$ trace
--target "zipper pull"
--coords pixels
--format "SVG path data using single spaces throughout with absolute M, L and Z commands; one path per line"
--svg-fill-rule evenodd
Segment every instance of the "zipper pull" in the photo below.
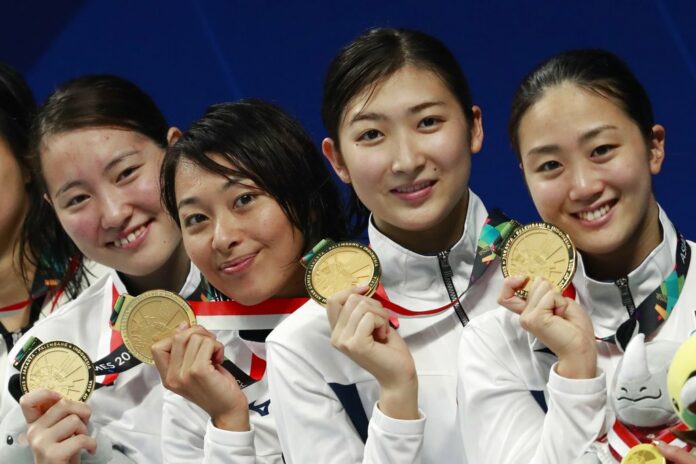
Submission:
M 630 317 L 634 317 L 633 316 L 636 310 L 636 307 L 629 286 L 628 277 L 622 277 L 618 279 L 614 283 L 618 288 L 620 292 L 621 296 L 622 303 L 627 310 Z

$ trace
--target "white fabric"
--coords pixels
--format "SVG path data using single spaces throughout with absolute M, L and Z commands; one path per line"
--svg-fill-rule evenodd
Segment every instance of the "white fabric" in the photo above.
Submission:
M 37 322 L 42 319 L 48 316 L 58 308 L 71 300 L 68 294 L 63 292 L 54 306 L 52 297 L 46 298 L 40 312 Z M 88 272 L 89 281 L 94 282 L 100 277 L 107 273 L 110 269 L 89 260 L 85 260 L 85 266 Z M 6 380 L 5 373 L 5 367 L 8 361 L 8 356 L 7 344 L 4 338 L 0 336 L 0 385 L 5 385 Z M 12 333 L 13 339 L 13 343 L 16 344 L 22 334 L 19 332 Z M 0 397 L 0 411 L 1 407 L 2 397 Z
M 617 364 L 622 354 L 614 344 L 598 341 L 598 375 L 595 379 L 573 380 L 560 377 L 552 367 L 556 356 L 540 351 L 544 347 L 520 327 L 518 316 L 503 308 L 499 308 L 470 323 L 464 332 L 460 349 L 458 401 L 462 435 L 468 460 L 476 463 L 521 464 L 528 463 L 543 464 L 572 463 L 599 437 L 606 433 L 614 419 L 607 393 Z M 581 261 L 573 281 L 579 303 L 590 313 L 597 337 L 612 335 L 619 325 L 629 317 L 621 302 L 619 290 L 613 283 L 598 282 L 586 277 Z M 674 227 L 661 209 L 660 218 L 663 230 L 663 241 L 628 277 L 635 304 L 639 305 L 664 279 L 674 268 L 677 238 Z M 696 274 L 693 263 L 680 297 L 670 316 L 654 338 L 684 341 L 696 326 L 694 311 L 696 305 Z M 542 393 L 549 410 L 546 415 L 532 396 L 531 391 Z M 694 243 L 688 242 L 691 247 L 694 258 Z M 478 356 L 464 356 L 475 351 Z
M 113 386 L 101 388 L 93 392 L 87 403 L 93 409 L 90 421 L 132 460 L 139 463 L 155 463 L 162 462 L 160 439 L 162 411 L 162 388 L 157 370 L 151 365 L 141 364 L 119 375 Z M 29 336 L 35 336 L 43 341 L 62 340 L 73 343 L 85 351 L 93 362 L 109 354 L 112 331 L 109 322 L 112 311 L 112 289 L 114 284 L 120 293 L 127 291 L 115 271 L 111 270 L 87 289 L 76 299 L 60 308 L 49 317 L 36 324 L 15 346 L 8 357 L 12 361 Z M 19 404 L 11 397 L 6 382 L 3 386 L 1 417 L 23 417 L 7 413 L 14 408 L 19 408 Z M 187 297 L 196 289 L 200 281 L 200 273 L 192 265 L 189 274 L 180 294 Z M 17 372 L 9 362 L 6 366 L 6 379 Z M 98 376 L 96 381 L 101 381 L 102 377 Z M 0 446 L 6 446 L 3 439 Z
M 282 454 L 271 409 L 266 375 L 260 381 L 246 388 L 244 392 L 250 405 L 250 422 L 253 430 L 246 432 L 233 432 L 215 428 L 206 412 L 195 404 L 176 394 L 165 390 L 164 399 L 162 435 L 163 456 L 166 463 L 175 464 L 204 463 L 208 464 L 219 463 L 244 464 L 251 463 L 282 464 Z M 225 347 L 225 356 L 243 370 L 249 372 L 252 352 L 262 359 L 266 358 L 265 343 L 242 340 L 237 330 L 211 330 Z
M 463 462 L 463 450 L 456 420 L 456 351 L 463 327 L 452 309 L 427 317 L 400 317 L 399 332 L 409 346 L 415 361 L 419 379 L 419 405 L 423 418 L 412 421 L 396 420 L 383 415 L 376 405 L 380 388 L 374 377 L 331 346 L 329 325 L 324 308 L 313 302 L 306 305 L 279 325 L 268 338 L 269 376 L 273 413 L 277 423 L 285 458 L 288 463 L 406 463 L 417 462 L 434 463 Z M 403 248 L 382 234 L 371 224 L 368 231 L 371 245 L 380 259 L 383 272 L 382 281 L 390 300 L 412 310 L 432 309 L 450 302 L 442 277 L 437 256 L 423 256 Z M 471 191 L 464 234 L 450 252 L 449 262 L 453 270 L 455 289 L 460 293 L 468 287 L 479 235 L 487 214 L 484 205 Z M 468 317 L 476 317 L 494 306 L 502 275 L 496 261 L 461 301 Z M 330 383 L 345 385 L 358 391 L 358 410 L 369 419 L 367 443 L 363 443 Z

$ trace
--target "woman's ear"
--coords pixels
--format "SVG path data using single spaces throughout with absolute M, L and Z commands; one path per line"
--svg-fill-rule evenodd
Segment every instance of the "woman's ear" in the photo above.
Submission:
M 176 127 L 170 127 L 167 133 L 167 138 L 168 144 L 170 147 L 175 144 L 182 135 L 182 134 L 181 130 Z
M 340 152 L 335 142 L 330 138 L 324 138 L 321 145 L 323 153 L 332 166 L 337 175 L 344 183 L 349 184 L 351 183 L 350 175 Z
M 664 160 L 665 152 L 664 148 L 665 140 L 665 128 L 657 123 L 652 129 L 649 144 L 649 162 L 651 174 L 655 175 L 659 173 Z

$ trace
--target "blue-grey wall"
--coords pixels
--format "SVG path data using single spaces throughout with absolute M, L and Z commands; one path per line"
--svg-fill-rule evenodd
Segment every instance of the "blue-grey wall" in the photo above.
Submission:
M 483 110 L 486 136 L 483 151 L 474 157 L 472 186 L 490 206 L 498 206 L 525 222 L 536 218 L 506 138 L 505 128 L 512 94 L 517 83 L 532 66 L 553 53 L 572 47 L 604 47 L 619 54 L 631 65 L 651 95 L 657 120 L 667 128 L 667 156 L 663 172 L 655 181 L 659 201 L 687 236 L 696 239 L 696 219 L 693 214 L 696 136 L 696 4 L 694 0 L 474 1 L 306 1 L 144 0 L 96 1 L 62 0 L 58 2 L 17 1 L 5 2 L 0 37 L 0 59 L 18 67 L 26 76 L 39 99 L 45 98 L 55 85 L 68 78 L 86 73 L 106 72 L 119 74 L 136 82 L 155 98 L 173 125 L 186 126 L 210 104 L 245 97 L 260 97 L 272 100 L 300 118 L 319 144 L 324 132 L 319 116 L 322 79 L 328 62 L 341 46 L 370 26 L 383 25 L 413 27 L 437 35 L 454 50 L 471 82 L 475 101 Z

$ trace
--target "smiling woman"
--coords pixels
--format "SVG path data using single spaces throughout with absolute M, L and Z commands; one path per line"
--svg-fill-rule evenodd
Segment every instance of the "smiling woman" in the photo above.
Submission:
M 659 173 L 665 157 L 665 128 L 654 123 L 650 99 L 628 67 L 617 57 L 603 50 L 575 50 L 552 57 L 527 75 L 516 92 L 510 122 L 510 138 L 517 153 L 531 197 L 542 218 L 567 232 L 579 250 L 579 266 L 572 283 L 578 296 L 571 300 L 545 280 L 535 280 L 526 302 L 514 293 L 527 283 L 522 275 L 506 278 L 498 301 L 510 311 L 497 311 L 475 321 L 462 336 L 461 354 L 475 348 L 480 356 L 460 358 L 459 414 L 468 458 L 473 462 L 520 463 L 574 462 L 593 446 L 607 446 L 606 442 L 594 444 L 619 419 L 607 403 L 607 390 L 627 342 L 639 331 L 649 340 L 683 341 L 696 326 L 693 310 L 696 299 L 696 283 L 689 267 L 693 244 L 683 238 L 658 204 L 652 188 L 652 176 Z M 660 434 L 653 428 L 646 433 Z
M 230 308 L 245 315 L 231 328 L 209 331 L 197 325 L 153 346 L 153 354 L 164 385 L 174 393 L 165 395 L 162 451 L 167 463 L 215 462 L 226 463 L 284 463 L 274 413 L 277 404 L 270 401 L 265 370 L 265 338 L 277 323 L 277 319 L 256 330 L 240 330 L 248 321 L 260 320 L 291 309 L 314 305 L 307 299 L 301 257 L 325 236 L 341 241 L 347 236 L 343 210 L 337 188 L 310 137 L 297 122 L 277 107 L 257 99 L 215 105 L 184 134 L 169 152 L 162 169 L 164 203 L 172 216 L 180 225 L 186 251 L 215 290 L 216 299 L 226 301 Z M 242 391 L 237 379 L 224 368 L 224 357 L 239 367 L 257 375 L 257 382 Z
M 164 118 L 152 100 L 135 85 L 116 76 L 87 76 L 68 81 L 59 87 L 39 110 L 34 127 L 34 170 L 51 215 L 55 214 L 68 237 L 88 257 L 113 269 L 78 298 L 35 326 L 20 342 L 10 356 L 16 356 L 19 348 L 31 336 L 46 342 L 58 339 L 77 345 L 96 363 L 108 371 L 120 347 L 120 334 L 111 330 L 109 321 L 120 294 L 137 295 L 149 289 L 168 289 L 191 299 L 200 297 L 199 274 L 190 264 L 182 245 L 179 231 L 160 204 L 159 173 L 167 145 L 179 135 L 178 129 L 168 128 Z M 160 436 L 162 400 L 162 390 L 156 370 L 146 365 L 135 365 L 131 370 L 97 376 L 97 382 L 107 388 L 98 388 L 86 403 L 77 403 L 47 390 L 33 390 L 21 398 L 21 410 L 28 426 L 28 439 L 37 463 L 74 462 L 81 454 L 96 449 L 95 430 L 102 436 L 100 453 L 120 453 L 138 462 L 161 462 Z M 3 400 L 3 418 L 16 421 L 19 406 L 11 397 Z M 9 366 L 9 375 L 16 374 L 16 368 Z
M 437 38 L 412 30 L 380 28 L 365 32 L 339 52 L 330 65 L 325 82 L 322 115 L 329 136 L 322 142 L 322 150 L 341 180 L 351 186 L 352 211 L 368 225 L 369 243 L 381 262 L 384 296 L 400 307 L 396 314 L 387 311 L 378 300 L 363 295 L 367 288 L 357 287 L 329 297 L 326 312 L 302 308 L 281 324 L 268 338 L 270 390 L 285 458 L 288 463 L 323 462 L 457 462 L 464 453 L 456 425 L 456 360 L 453 354 L 466 323 L 495 306 L 495 295 L 501 279 L 497 261 L 484 263 L 476 258 L 481 229 L 488 224 L 487 211 L 480 199 L 468 189 L 472 155 L 480 151 L 483 143 L 482 111 L 473 104 L 465 76 L 453 55 Z M 399 319 L 398 331 L 387 322 L 396 315 Z M 475 349 L 463 356 L 476 356 Z

